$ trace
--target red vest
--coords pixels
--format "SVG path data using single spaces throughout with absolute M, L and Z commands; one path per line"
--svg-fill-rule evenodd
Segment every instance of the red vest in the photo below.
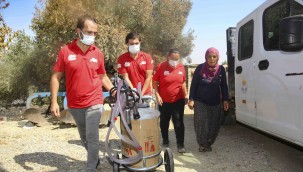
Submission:
M 98 104 L 102 104 L 103 102 L 102 84 L 99 75 L 102 74 L 106 74 L 104 63 L 104 57 L 102 53 L 96 46 L 92 45 L 89 48 L 85 53 L 76 45 L 77 38 L 69 44 L 63 47 L 58 54 L 58 58 L 54 66 L 54 71 L 61 72 L 65 73 L 66 82 L 67 102 L 69 108 L 84 108 Z
M 157 68 L 153 77 L 153 81 L 155 81 L 159 82 L 159 85 L 158 89 L 161 99 L 162 97 L 163 102 L 172 103 L 173 103 L 181 99 L 184 99 L 185 97 L 184 93 L 182 89 L 182 84 L 183 86 L 184 81 L 186 81 L 186 76 L 185 69 L 183 65 L 179 64 L 174 68 L 173 68 L 169 65 L 167 61 L 163 62 L 163 63 L 159 64 Z
M 148 54 L 141 51 L 138 54 L 138 55 L 137 59 L 132 58 L 129 53 L 130 52 L 127 52 L 121 55 L 118 59 L 117 67 L 119 74 L 123 74 L 127 73 L 131 82 L 134 87 L 135 88 L 139 87 L 138 86 L 139 81 L 140 82 L 142 87 L 143 87 L 146 77 L 146 70 L 153 70 L 153 62 L 152 57 Z M 151 90 L 150 86 L 149 86 L 145 94 L 147 95 L 151 95 Z

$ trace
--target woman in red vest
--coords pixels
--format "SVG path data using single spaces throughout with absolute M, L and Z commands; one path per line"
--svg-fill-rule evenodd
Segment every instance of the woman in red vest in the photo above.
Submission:
M 155 90 L 157 102 L 158 102 L 160 113 L 160 124 L 161 132 L 163 140 L 163 146 L 165 147 L 169 146 L 169 139 L 168 134 L 169 124 L 171 117 L 173 122 L 177 141 L 178 153 L 185 153 L 184 142 L 184 124 L 183 120 L 184 112 L 184 107 L 187 102 L 186 80 L 186 75 L 184 67 L 180 62 L 180 54 L 178 49 L 170 49 L 169 53 L 166 61 L 158 65 L 158 66 L 153 77 L 153 86 Z

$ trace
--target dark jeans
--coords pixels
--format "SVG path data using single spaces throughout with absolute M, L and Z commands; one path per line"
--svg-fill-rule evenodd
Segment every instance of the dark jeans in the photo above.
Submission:
M 168 133 L 170 119 L 172 118 L 172 120 L 174 127 L 177 143 L 179 145 L 184 145 L 184 124 L 183 120 L 184 114 L 185 101 L 186 100 L 182 99 L 174 103 L 169 103 L 163 102 L 162 106 L 159 106 L 160 116 L 160 125 L 162 137 L 164 142 L 169 140 Z

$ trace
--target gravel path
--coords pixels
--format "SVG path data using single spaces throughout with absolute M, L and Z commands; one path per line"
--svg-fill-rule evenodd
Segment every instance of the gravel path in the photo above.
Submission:
M 222 126 L 218 137 L 214 145 L 212 152 L 202 153 L 198 152 L 198 147 L 195 138 L 195 134 L 193 128 L 193 118 L 192 111 L 188 110 L 185 119 L 186 133 L 185 140 L 185 145 L 188 153 L 180 154 L 176 152 L 175 138 L 173 129 L 170 130 L 170 147 L 174 153 L 175 171 L 180 172 L 276 172 L 303 172 L 303 152 L 281 143 L 238 124 L 230 126 Z M 86 153 L 81 145 L 77 131 L 75 127 L 68 125 L 61 125 L 57 124 L 41 127 L 35 127 L 28 129 L 18 126 L 20 109 L 16 109 L 14 113 L 8 114 L 8 122 L 0 122 L 0 172 L 5 171 L 13 172 L 32 171 L 45 171 L 60 172 L 71 171 L 75 172 L 82 171 L 85 166 Z M 97 170 L 106 172 L 112 171 L 112 167 L 105 158 L 104 151 L 104 139 L 108 128 L 103 128 L 99 130 L 100 132 L 100 155 L 102 159 L 101 165 Z M 110 143 L 114 146 L 120 145 L 114 134 Z M 164 166 L 160 166 L 157 171 L 164 172 Z

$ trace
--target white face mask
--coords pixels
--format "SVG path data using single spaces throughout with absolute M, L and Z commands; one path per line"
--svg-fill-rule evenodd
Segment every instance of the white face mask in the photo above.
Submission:
M 137 54 L 140 50 L 140 44 L 136 45 L 130 45 L 129 48 L 129 52 L 133 54 Z
M 95 38 L 95 36 L 91 35 L 93 36 L 87 35 L 85 35 L 81 30 L 81 32 L 83 36 L 83 38 L 79 40 L 84 44 L 86 45 L 90 45 L 94 44 Z
M 179 61 L 170 60 L 169 58 L 168 62 L 171 66 L 176 67 L 179 63 Z

